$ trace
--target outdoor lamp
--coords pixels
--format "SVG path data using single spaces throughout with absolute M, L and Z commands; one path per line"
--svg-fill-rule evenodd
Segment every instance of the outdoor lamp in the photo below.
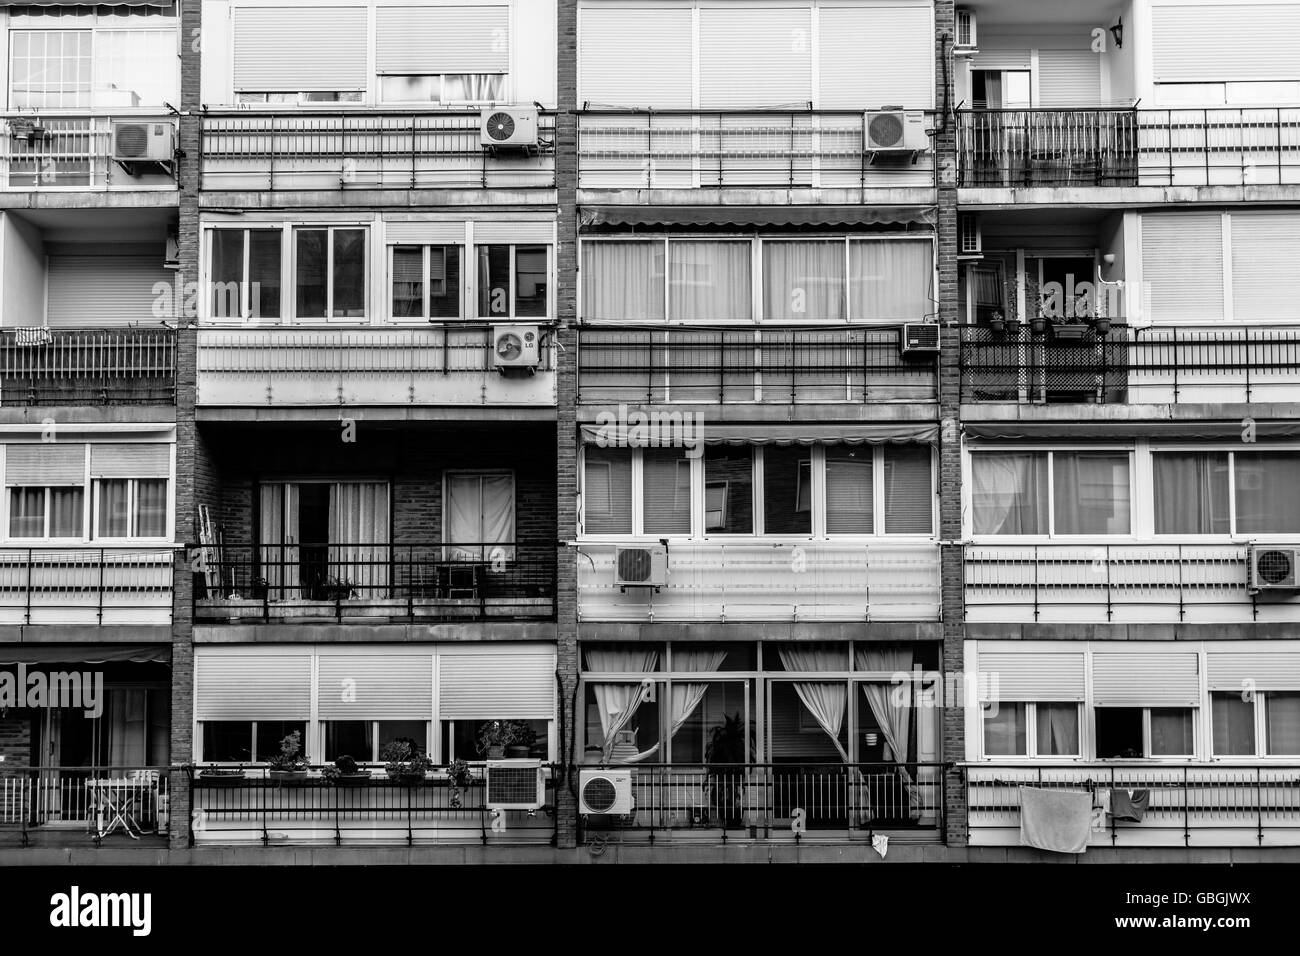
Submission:
M 1116 47 L 1122 50 L 1122 42 L 1123 32 L 1122 17 L 1117 19 L 1117 23 L 1109 28 L 1109 31 L 1113 37 Z

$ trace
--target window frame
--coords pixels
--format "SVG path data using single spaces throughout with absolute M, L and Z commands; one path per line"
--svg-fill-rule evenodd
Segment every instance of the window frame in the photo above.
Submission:
M 294 323 L 336 325 L 373 325 L 372 282 L 371 272 L 372 240 L 369 224 L 291 222 L 287 227 L 290 248 L 291 302 L 291 312 Z M 363 244 L 361 257 L 362 293 L 361 297 L 363 314 L 359 316 L 338 316 L 334 314 L 335 278 L 335 231 L 361 231 Z M 325 285 L 326 303 L 324 316 L 301 316 L 299 310 L 298 277 L 299 273 L 298 234 L 302 231 L 324 231 L 326 235 Z
M 263 757 L 257 753 L 256 746 L 258 734 L 257 724 L 263 722 L 261 720 L 195 720 L 195 750 L 202 754 L 196 758 L 195 763 L 222 767 L 236 767 L 240 766 L 261 767 L 269 763 L 269 757 Z M 246 761 L 237 761 L 209 759 L 204 751 L 204 726 L 209 723 L 229 723 L 248 724 L 250 732 L 250 759 Z M 264 721 L 268 723 L 304 723 L 304 730 L 300 756 L 309 763 L 314 762 L 314 755 L 318 752 L 314 747 L 315 741 L 313 731 L 313 722 L 310 718 L 301 721 L 291 720 L 272 720 Z
M 4 511 L 4 540 L 16 544 L 32 544 L 43 543 L 53 545 L 80 543 L 87 543 L 93 540 L 90 535 L 93 513 L 85 484 L 27 485 L 10 485 L 6 483 L 4 487 L 3 505 Z M 33 537 L 11 535 L 12 491 L 19 489 L 27 490 L 40 488 L 43 493 L 43 522 L 42 535 Z M 81 534 L 74 536 L 55 536 L 51 535 L 52 507 L 52 493 L 54 489 L 76 489 L 82 493 Z
M 283 233 L 285 229 L 285 223 L 240 223 L 236 224 L 208 224 L 204 225 L 203 270 L 205 280 L 202 284 L 201 313 L 205 322 L 217 325 L 233 325 L 286 324 L 289 320 L 285 290 L 286 265 Z M 280 269 L 279 316 L 254 315 L 251 274 L 251 232 L 280 233 Z M 213 260 L 216 248 L 211 236 L 216 230 L 242 232 L 242 264 L 239 282 L 239 317 L 217 317 L 212 314 L 216 282 L 213 278 Z
M 438 241 L 390 240 L 385 241 L 385 263 L 386 277 L 385 288 L 384 321 L 389 324 L 401 326 L 420 326 L 443 323 L 462 324 L 468 322 L 467 298 L 472 290 L 466 279 L 466 243 L 462 241 L 442 242 Z M 396 250 L 403 249 L 419 248 L 422 253 L 422 313 L 418 316 L 399 316 L 395 314 L 393 287 L 395 279 Z M 458 250 L 458 279 L 457 316 L 437 317 L 431 315 L 433 296 L 430 279 L 430 270 L 433 249 L 445 250 L 453 247 Z
M 539 242 L 531 241 L 483 242 L 476 239 L 468 245 L 469 256 L 467 260 L 475 278 L 472 283 L 465 283 L 471 296 L 471 311 L 465 315 L 472 315 L 472 320 L 481 323 L 545 324 L 552 321 L 556 311 L 555 298 L 555 258 L 554 245 L 551 241 Z M 539 247 L 545 249 L 546 261 L 546 293 L 545 316 L 516 316 L 518 287 L 517 254 L 519 247 Z M 509 287 L 507 295 L 508 310 L 506 314 L 480 314 L 480 297 L 484 290 L 478 288 L 478 264 L 479 249 L 503 246 L 509 249 Z
M 1253 754 L 1219 754 L 1214 751 L 1214 714 L 1213 701 L 1216 696 L 1241 697 L 1243 690 L 1211 690 L 1206 693 L 1209 699 L 1209 739 L 1207 747 L 1209 760 L 1217 762 L 1249 761 L 1278 762 L 1295 762 L 1300 756 L 1300 751 L 1292 754 L 1272 754 L 1268 752 L 1268 718 L 1267 699 L 1271 693 L 1300 695 L 1300 688 L 1286 690 L 1275 689 L 1249 691 L 1251 698 L 1253 726 Z
M 985 729 L 988 711 L 983 707 L 979 707 L 980 719 L 979 723 L 980 731 L 979 751 L 983 759 L 990 761 L 1019 760 L 1043 760 L 1066 763 L 1075 763 L 1085 760 L 1084 703 L 1076 701 L 1039 701 L 1027 700 L 1010 700 L 1000 703 L 1022 705 L 1025 709 L 1026 732 L 1025 736 L 1026 752 L 1022 754 L 987 754 Z M 1039 754 L 1038 749 L 1038 716 L 1037 709 L 1040 704 L 1051 705 L 1075 705 L 1076 734 L 1080 751 L 1075 754 Z
M 90 479 L 92 500 L 90 510 L 91 521 L 90 540 L 117 543 L 164 543 L 170 539 L 171 515 L 173 508 L 173 490 L 171 477 L 148 477 L 114 478 L 94 477 Z M 123 481 L 127 483 L 128 534 L 124 536 L 100 536 L 98 532 L 101 503 L 101 485 L 107 481 Z M 165 505 L 164 534 L 160 536 L 145 536 L 138 534 L 139 515 L 138 508 L 138 485 L 144 481 L 162 481 L 165 486 Z

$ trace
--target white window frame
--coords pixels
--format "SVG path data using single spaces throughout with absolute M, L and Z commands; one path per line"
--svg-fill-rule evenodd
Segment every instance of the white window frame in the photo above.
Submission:
M 105 543 L 164 543 L 170 540 L 171 515 L 173 498 L 172 482 L 170 477 L 155 476 L 149 477 L 115 478 L 94 477 L 91 479 L 93 503 L 90 511 L 92 523 L 89 529 L 89 539 Z M 100 537 L 98 533 L 98 520 L 100 515 L 102 483 L 108 481 L 127 481 L 128 534 L 124 536 L 110 536 Z M 164 535 L 148 537 L 138 535 L 138 484 L 143 481 L 163 481 L 166 489 L 165 498 L 167 511 L 164 522 Z
M 1105 708 L 1091 705 L 1088 708 L 1092 721 L 1092 745 L 1093 761 L 1101 763 L 1107 763 L 1140 760 L 1145 761 L 1186 761 L 1195 760 L 1198 750 L 1197 707 L 1143 706 Z M 1143 756 L 1135 758 L 1117 757 L 1102 757 L 1097 754 L 1096 745 L 1096 715 L 1099 710 L 1141 710 L 1141 715 Z M 1152 754 L 1151 710 L 1190 710 L 1193 733 L 1193 750 L 1192 754 L 1156 755 Z
M 517 476 L 514 469 L 447 469 L 442 472 L 441 487 L 441 497 L 442 501 L 440 534 L 443 546 L 462 545 L 479 545 L 486 549 L 490 543 L 495 548 L 503 548 L 507 552 L 506 560 L 514 560 L 519 546 L 517 539 L 519 508 L 520 502 Z M 450 495 L 451 479 L 455 477 L 475 477 L 479 479 L 504 476 L 510 479 L 514 504 L 508 541 L 503 543 L 473 542 L 459 542 L 448 540 Z M 492 560 L 490 550 L 484 560 Z
M 287 300 L 285 280 L 286 272 L 285 223 L 265 223 L 249 222 L 233 224 L 227 223 L 205 224 L 203 228 L 202 273 L 205 279 L 202 285 L 200 313 L 208 323 L 233 325 L 266 323 L 276 325 L 288 322 L 290 304 Z M 280 267 L 281 276 L 279 317 L 253 316 L 252 311 L 252 284 L 250 280 L 251 240 L 249 232 L 280 232 Z M 213 295 L 216 289 L 216 283 L 212 275 L 212 258 L 216 251 L 211 234 L 217 230 L 242 232 L 242 277 L 239 281 L 240 313 L 239 317 L 217 317 L 212 314 Z
M 383 763 L 378 725 L 382 723 L 407 722 L 419 722 L 424 724 L 424 754 L 432 755 L 431 742 L 430 718 L 413 718 L 409 720 L 364 718 L 360 719 L 330 719 L 322 718 L 310 723 L 318 745 L 314 752 L 319 754 L 321 762 L 330 763 L 336 758 L 329 758 L 326 753 L 326 741 L 327 725 L 333 723 L 360 723 L 369 724 L 372 737 L 372 754 L 364 759 L 352 755 L 359 765 L 374 765 Z
M 555 260 L 554 245 L 550 242 L 513 241 L 505 242 L 486 242 L 476 241 L 469 247 L 468 268 L 474 271 L 475 283 L 472 289 L 472 310 L 469 314 L 479 323 L 492 323 L 517 322 L 523 324 L 534 323 L 541 324 L 551 321 L 555 313 Z M 546 258 L 546 279 L 547 287 L 545 316 L 515 316 L 518 274 L 517 273 L 517 252 L 519 247 L 544 247 Z M 489 248 L 496 246 L 506 246 L 509 250 L 509 286 L 507 294 L 507 314 L 479 314 L 479 297 L 481 290 L 477 287 L 478 251 L 482 248 Z M 462 267 L 462 275 L 468 269 Z
M 487 722 L 487 719 L 477 719 L 440 718 L 434 721 L 435 728 L 434 737 L 440 745 L 445 727 L 449 752 L 440 754 L 440 762 L 446 765 L 457 759 L 461 759 L 472 765 L 479 766 L 485 765 L 487 761 L 486 755 L 475 752 L 469 755 L 455 753 L 455 742 L 456 724 L 464 722 L 477 726 Z M 525 723 L 540 723 L 545 725 L 544 733 L 538 735 L 538 743 L 545 741 L 547 753 L 545 761 L 553 761 L 555 752 L 551 742 L 555 731 L 555 722 L 554 718 L 514 717 L 504 715 L 492 719 L 503 720 L 515 720 Z
M 195 759 L 196 763 L 221 767 L 250 766 L 263 766 L 269 763 L 270 756 L 256 753 L 257 725 L 261 720 L 226 720 L 216 719 L 214 720 L 196 720 L 195 751 L 201 754 Z M 209 723 L 245 723 L 250 725 L 250 761 L 220 761 L 207 758 L 206 754 L 202 754 L 204 734 L 203 727 Z M 304 733 L 300 753 L 300 757 L 310 763 L 317 751 L 313 750 L 313 721 L 309 719 L 299 720 L 267 720 L 266 723 L 304 723 Z
M 92 515 L 89 495 L 85 484 L 73 485 L 66 484 L 52 485 L 6 485 L 4 487 L 3 520 L 4 540 L 17 544 L 31 543 L 66 544 L 84 543 L 91 540 L 89 523 Z M 18 489 L 29 490 L 39 488 L 43 491 L 44 507 L 43 535 L 35 537 L 11 536 L 10 530 L 11 493 Z M 52 490 L 57 488 L 63 489 L 74 488 L 82 491 L 82 531 L 80 535 L 55 537 L 51 535 L 52 501 Z
M 1024 759 L 1044 760 L 1053 762 L 1076 763 L 1084 759 L 1083 703 L 1071 701 L 1053 701 L 1011 700 L 999 704 L 1022 705 L 1025 709 L 1026 733 L 1026 752 L 1022 754 L 988 754 L 985 750 L 985 727 L 987 711 L 980 709 L 980 753 L 988 760 L 994 761 Z M 1039 754 L 1038 749 L 1038 731 L 1037 709 L 1040 704 L 1045 705 L 1073 705 L 1075 709 L 1076 729 L 1076 736 L 1079 746 L 1079 752 L 1074 754 Z
M 1227 762 L 1247 760 L 1257 760 L 1271 762 L 1295 762 L 1300 753 L 1290 754 L 1272 754 L 1268 753 L 1267 698 L 1271 693 L 1290 694 L 1300 694 L 1300 687 L 1292 690 L 1256 690 L 1251 692 L 1251 701 L 1253 717 L 1254 745 L 1254 752 L 1249 754 L 1219 754 L 1214 751 L 1214 698 L 1220 696 L 1229 696 L 1240 697 L 1242 692 L 1236 691 L 1213 690 L 1208 692 L 1208 714 L 1210 733 L 1207 749 L 1210 759 L 1219 762 Z
M 406 240 L 389 240 L 386 245 L 385 321 L 395 325 L 422 325 L 442 323 L 463 323 L 467 321 L 467 300 L 471 291 L 465 275 L 468 258 L 466 244 L 460 241 L 446 242 Z M 430 315 L 432 298 L 429 276 L 432 251 L 436 249 L 456 248 L 459 252 L 459 287 L 458 315 L 453 317 L 434 317 Z M 395 278 L 395 253 L 398 248 L 408 249 L 417 248 L 422 250 L 422 283 L 423 287 L 422 314 L 418 316 L 397 316 L 394 311 L 393 285 Z
M 294 222 L 288 227 L 291 259 L 291 310 L 295 322 L 312 323 L 363 325 L 371 324 L 373 319 L 371 297 L 371 264 L 372 240 L 371 231 L 367 225 L 347 223 L 318 223 Z M 359 316 L 334 316 L 334 290 L 335 260 L 334 235 L 336 231 L 361 231 L 363 236 L 362 263 L 363 288 L 361 297 L 363 314 Z M 326 306 L 324 316 L 301 316 L 298 311 L 299 305 L 297 292 L 298 260 L 298 249 L 297 236 L 300 231 L 323 231 L 327 233 L 325 274 Z

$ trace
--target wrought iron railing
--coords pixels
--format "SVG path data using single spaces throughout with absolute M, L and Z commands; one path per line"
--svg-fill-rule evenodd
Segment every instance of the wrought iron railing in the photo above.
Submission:
M 622 326 L 616 327 L 585 327 L 578 329 L 578 402 L 588 404 L 628 401 L 650 403 L 686 402 L 751 403 L 933 401 L 937 398 L 937 371 L 934 357 L 909 358 L 900 352 L 900 327 L 798 327 L 724 328 Z
M 408 543 L 384 544 L 311 543 L 255 545 L 227 543 L 205 550 L 204 570 L 195 592 L 196 618 L 203 620 L 317 623 L 322 620 L 424 621 L 502 619 L 549 620 L 555 616 L 556 554 L 554 545 L 507 542 L 486 543 Z
M 23 847 L 46 842 L 37 835 L 46 831 L 57 842 L 101 842 L 109 838 L 122 842 L 167 840 L 171 792 L 174 788 L 173 769 L 163 766 L 99 766 L 83 767 L 41 766 L 0 769 L 0 842 L 11 836 Z
M 172 621 L 173 571 L 174 551 L 168 548 L 71 546 L 67 548 L 41 547 L 0 547 L 0 624 L 84 624 L 107 625 L 134 624 L 168 624 Z
M 37 327 L 0 330 L 0 406 L 32 405 L 47 406 L 119 404 L 174 404 L 176 396 L 176 331 L 165 328 L 52 329 Z

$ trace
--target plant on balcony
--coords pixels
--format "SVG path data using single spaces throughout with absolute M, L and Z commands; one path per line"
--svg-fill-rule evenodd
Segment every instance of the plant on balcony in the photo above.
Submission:
M 232 786 L 245 779 L 245 771 L 241 768 L 223 768 L 211 767 L 200 770 L 199 779 L 209 786 Z
M 433 765 L 427 755 L 419 753 L 413 742 L 409 740 L 394 740 L 384 747 L 381 756 L 385 761 L 385 771 L 391 779 L 400 783 L 411 784 L 422 782 Z
M 726 828 L 741 827 L 743 819 L 744 781 L 744 766 L 747 754 L 746 732 L 740 712 L 732 716 L 724 715 L 723 723 L 711 729 L 704 759 L 708 765 L 710 804 L 713 812 Z
M 267 599 L 269 592 L 269 582 L 265 577 L 255 576 L 250 583 L 250 595 L 254 600 L 263 601 Z
M 320 587 L 321 600 L 330 601 L 341 601 L 348 600 L 356 596 L 355 586 L 349 579 L 341 577 L 326 577 Z
M 477 751 L 490 760 L 503 759 L 509 750 L 514 752 L 510 755 L 527 757 L 532 745 L 536 740 L 536 734 L 529 725 L 521 721 L 507 720 L 493 720 L 480 725 L 477 737 Z
M 355 759 L 349 755 L 342 755 L 334 760 L 334 765 L 323 768 L 322 774 L 326 782 L 338 786 L 355 786 L 362 785 L 372 779 L 369 771 L 360 770 Z
M 992 333 L 999 336 L 1005 333 L 1006 329 L 1006 322 L 1002 311 L 994 311 L 989 318 L 989 326 Z
M 47 128 L 43 127 L 37 117 L 19 116 L 9 119 L 9 128 L 12 139 L 23 141 L 30 145 L 47 141 L 53 137 Z
M 468 762 L 463 759 L 455 759 L 447 768 L 448 781 L 450 790 L 449 797 L 449 806 L 454 809 L 460 809 L 463 805 L 462 790 L 468 787 L 472 778 Z
M 1111 322 L 1109 317 L 1101 315 L 1097 315 L 1092 320 L 1092 327 L 1095 333 L 1099 336 L 1104 336 L 1108 335 L 1111 329 Z
M 1009 337 L 1014 338 L 1019 337 L 1022 327 L 1022 323 L 1020 319 L 1014 315 L 1006 319 L 1006 332 Z
M 300 781 L 306 778 L 309 766 L 301 751 L 301 732 L 296 730 L 281 739 L 279 753 L 271 757 L 268 762 L 270 778 L 284 782 Z

